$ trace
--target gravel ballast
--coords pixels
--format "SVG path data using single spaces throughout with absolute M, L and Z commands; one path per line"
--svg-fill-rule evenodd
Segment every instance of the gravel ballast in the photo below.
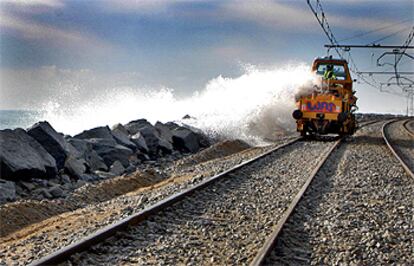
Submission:
M 350 138 L 344 143 L 316 177 L 308 191 L 284 227 L 272 253 L 267 259 L 266 264 L 271 265 L 387 265 L 393 264 L 400 265 L 413 265 L 414 243 L 414 181 L 404 171 L 382 140 L 381 131 L 382 122 L 360 130 L 354 137 Z
M 348 139 L 324 170 L 324 176 L 328 177 L 310 197 L 303 209 L 302 220 L 296 220 L 282 246 L 285 256 L 274 258 L 277 263 L 306 264 L 412 264 L 414 226 L 413 207 L 413 180 L 408 179 L 383 142 L 380 132 L 381 122 L 359 130 L 355 136 Z M 146 222 L 137 227 L 143 229 L 135 234 L 134 228 L 111 239 L 106 244 L 95 247 L 94 254 L 88 254 L 91 260 L 79 255 L 72 257 L 73 262 L 87 264 L 178 264 L 182 262 L 189 264 L 247 264 L 254 256 L 253 251 L 261 246 L 284 208 L 300 186 L 299 175 L 303 175 L 321 153 L 315 146 L 322 143 L 311 141 L 308 148 L 282 154 L 271 163 L 267 161 L 241 175 L 233 175 L 212 193 L 196 193 L 197 198 L 188 201 L 190 215 L 182 208 L 167 211 L 165 215 Z M 248 149 L 224 157 L 205 154 L 200 158 L 189 159 L 181 164 L 155 165 L 144 169 L 162 177 L 171 176 L 158 184 L 137 190 L 104 202 L 80 203 L 81 208 L 55 216 L 0 239 L 0 265 L 25 265 L 63 247 L 75 242 L 100 229 L 205 179 L 274 147 L 270 146 Z M 289 157 L 295 152 L 302 159 L 300 169 L 291 166 L 298 162 Z M 255 214 L 260 214 L 260 220 L 255 220 Z M 111 242 L 115 242 L 120 246 L 114 247 Z M 313 234 L 312 227 L 319 229 Z M 229 180 L 240 180 L 236 184 Z M 286 183 L 290 185 L 281 191 Z M 99 252 L 109 252 L 105 256 Z
M 12 264 L 23 265 L 29 263 L 63 247 L 75 242 L 100 229 L 124 218 L 131 214 L 139 211 L 169 196 L 192 186 L 208 177 L 230 168 L 242 162 L 261 154 L 274 147 L 290 140 L 292 138 L 286 138 L 275 144 L 262 147 L 251 148 L 201 163 L 183 164 L 179 162 L 165 165 L 154 164 L 152 168 L 143 169 L 150 174 L 161 176 L 166 176 L 165 180 L 155 185 L 137 190 L 104 202 L 95 202 L 86 204 L 81 200 L 78 205 L 82 207 L 75 210 L 66 212 L 48 219 L 26 227 L 14 233 L 0 239 L 0 264 Z M 82 191 L 94 193 L 94 186 L 85 187 Z M 185 162 L 192 158 L 191 155 Z M 198 156 L 194 155 L 196 161 Z
M 191 265 L 210 264 L 220 265 L 229 264 L 246 265 L 254 256 L 265 240 L 272 227 L 278 220 L 319 161 L 333 143 L 326 141 L 310 141 L 295 143 L 237 171 L 188 197 L 138 225 L 94 247 L 88 251 L 73 256 L 71 262 L 76 264 L 115 265 L 141 264 L 145 265 L 154 264 L 187 264 Z M 314 160 L 304 160 L 304 155 L 309 158 Z

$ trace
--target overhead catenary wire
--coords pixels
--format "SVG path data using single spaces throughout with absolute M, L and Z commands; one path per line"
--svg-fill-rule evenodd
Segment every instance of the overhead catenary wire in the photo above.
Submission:
M 373 33 L 377 32 L 394 27 L 399 25 L 404 24 L 410 21 L 414 21 L 412 20 L 414 19 L 411 18 L 407 19 L 385 26 L 379 28 L 364 32 L 356 34 L 352 36 L 342 39 L 338 40 L 339 42 L 351 40 L 353 39 L 362 37 Z
M 340 45 L 332 31 L 327 19 L 323 7 L 319 0 L 315 0 L 317 5 L 313 6 L 311 0 L 307 0 L 307 3 L 327 37 L 338 55 L 342 59 L 344 59 L 343 55 L 346 51 L 348 53 L 349 63 L 351 64 L 350 69 L 353 73 L 359 77 L 365 83 L 377 89 L 379 83 L 371 76 L 372 82 L 368 81 L 363 75 L 359 74 L 359 71 L 357 67 L 350 51 L 340 47 Z
M 400 93 L 384 89 L 384 85 L 390 86 L 388 83 L 379 83 L 373 76 L 369 76 L 372 81 L 368 81 L 359 71 L 353 58 L 350 51 L 350 47 L 343 46 L 340 45 L 332 31 L 326 17 L 322 6 L 319 0 L 316 0 L 315 8 L 311 3 L 311 0 L 307 0 L 307 3 L 330 42 L 331 46 L 327 49 L 329 54 L 329 49 L 333 48 L 341 59 L 344 59 L 344 54 L 348 52 L 348 61 L 350 64 L 350 70 L 360 78 L 365 83 L 370 86 L 380 90 L 380 91 L 390 93 L 395 95 L 404 96 Z M 395 63 L 393 66 L 397 82 L 397 86 L 403 90 L 402 93 L 407 93 L 407 115 L 409 114 L 408 109 L 408 98 L 411 97 L 411 105 L 413 105 L 414 89 L 412 89 L 413 81 L 407 86 L 400 84 L 400 75 L 397 69 L 397 66 L 404 55 L 410 57 L 406 52 L 411 42 L 414 37 L 414 26 L 403 46 L 394 47 L 393 53 L 395 54 Z M 379 44 L 375 44 L 375 43 L 386 39 L 399 33 L 401 31 L 398 31 L 381 38 L 381 39 L 374 41 L 374 44 L 370 45 L 372 47 L 363 47 L 366 48 L 384 48 Z M 411 107 L 411 113 L 414 113 L 414 107 Z M 407 89 L 409 86 L 410 90 Z
M 403 55 L 406 51 L 408 47 L 412 41 L 414 37 L 414 26 L 413 26 L 405 42 L 404 43 L 402 48 L 400 52 L 402 53 L 400 54 L 399 54 L 396 60 L 396 64 L 398 64 L 400 61 Z
M 406 86 L 406 84 L 401 83 L 401 80 L 409 80 L 411 83 L 410 88 L 413 84 L 414 86 L 414 81 L 411 80 L 405 77 L 401 77 L 401 73 L 398 69 L 398 67 L 403 56 L 404 56 L 410 59 L 414 59 L 414 57 L 406 53 L 407 48 L 411 47 L 413 46 L 409 46 L 414 36 L 414 26 L 413 26 L 404 44 L 391 52 L 384 52 L 377 60 L 377 65 L 379 66 L 390 65 L 394 70 L 395 74 L 396 75 L 388 80 L 392 79 L 396 79 L 397 83 L 395 85 L 399 86 L 403 91 Z M 380 63 L 380 60 L 386 56 L 389 55 L 393 55 L 394 57 L 394 63 Z
M 385 40 L 398 34 L 407 30 L 408 29 L 409 29 L 413 26 L 409 26 L 397 31 L 390 34 L 382 37 L 369 43 L 368 45 L 374 45 L 381 41 Z

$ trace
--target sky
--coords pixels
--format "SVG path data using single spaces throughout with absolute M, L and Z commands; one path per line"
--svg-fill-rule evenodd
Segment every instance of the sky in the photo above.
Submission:
M 53 99 L 71 98 L 74 93 L 84 100 L 117 88 L 127 87 L 142 90 L 173 89 L 177 97 L 185 97 L 206 87 L 211 80 L 220 76 L 231 78 L 242 76 L 247 65 L 264 69 L 299 64 L 310 65 L 315 57 L 327 55 L 327 50 L 323 46 L 328 40 L 310 10 L 305 0 L 224 1 L 156 0 L 72 0 L 0 0 L 0 109 L 37 109 L 46 101 Z M 355 44 L 365 44 L 400 45 L 404 43 L 414 23 L 414 0 L 326 0 L 321 1 L 332 30 L 340 43 Z M 406 101 L 403 97 L 381 91 L 360 81 L 355 86 L 359 100 L 360 112 L 373 112 L 404 113 Z M 376 67 L 376 60 L 384 50 L 366 49 L 352 49 L 352 54 L 359 71 L 376 71 L 389 70 L 390 66 Z M 413 61 L 405 57 L 401 61 L 401 70 L 414 71 Z M 399 88 L 383 86 L 382 90 L 399 92 Z M 392 62 L 392 58 L 388 56 L 381 62 Z

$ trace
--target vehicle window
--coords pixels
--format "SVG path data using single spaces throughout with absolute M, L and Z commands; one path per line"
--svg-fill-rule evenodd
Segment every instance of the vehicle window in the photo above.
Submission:
M 346 74 L 345 69 L 343 65 L 335 65 L 334 63 L 333 67 L 333 71 L 336 77 L 336 79 L 341 80 L 345 80 L 346 78 Z M 316 74 L 322 76 L 323 76 L 326 70 L 328 64 L 319 64 L 317 68 Z

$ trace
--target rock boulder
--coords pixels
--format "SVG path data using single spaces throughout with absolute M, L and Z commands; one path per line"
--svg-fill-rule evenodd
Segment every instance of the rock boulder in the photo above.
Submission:
M 3 203 L 9 201 L 14 201 L 16 198 L 16 189 L 15 184 L 14 182 L 1 179 L 0 180 L 0 203 Z
M 147 125 L 139 130 L 139 132 L 143 137 L 144 138 L 150 154 L 157 154 L 159 146 L 159 140 L 160 140 L 158 132 L 152 125 Z
M 173 135 L 170 128 L 166 125 L 160 122 L 156 122 L 156 123 L 154 126 L 159 133 L 159 136 L 163 139 L 171 143 L 173 143 L 172 137 Z
M 131 135 L 131 139 L 135 144 L 139 150 L 145 153 L 148 153 L 149 150 L 145 140 L 141 133 L 139 132 L 138 132 L 132 136 Z
M 120 161 L 115 161 L 111 166 L 109 172 L 114 174 L 114 175 L 118 176 L 124 173 L 126 169 L 125 168 Z
M 64 165 L 65 160 L 67 156 L 67 151 L 66 142 L 63 136 L 55 131 L 52 127 L 48 122 L 44 121 L 45 122 L 39 122 L 35 124 L 27 130 L 27 133 L 43 146 L 49 154 L 53 156 L 55 160 L 58 169 L 62 169 Z
M 92 144 L 85 140 L 72 138 L 68 139 L 68 143 L 73 146 L 76 150 L 71 152 L 71 155 L 78 159 L 84 159 L 87 163 L 91 172 L 98 170 L 107 171 L 108 167 L 105 163 L 102 157 L 100 157 L 96 151 L 93 148 Z
M 172 153 L 173 149 L 173 147 L 172 143 L 168 142 L 168 141 L 163 139 L 159 139 L 158 144 L 158 148 L 161 152 L 165 154 L 169 154 Z
M 66 161 L 65 160 L 65 165 L 64 169 L 66 173 L 75 178 L 80 179 L 83 174 L 87 171 L 88 165 L 86 161 L 82 158 L 77 159 L 79 158 L 71 157 L 72 156 L 68 157 Z
M 49 178 L 54 177 L 57 173 L 56 160 L 45 150 L 46 149 L 22 129 L 17 129 L 13 130 L 7 129 L 5 130 L 0 130 L 0 169 L 1 177 L 5 179 L 42 178 Z
M 142 129 L 142 128 L 150 126 L 152 127 L 151 123 L 150 123 L 145 119 L 140 119 L 132 121 L 128 123 L 123 127 L 129 132 L 129 135 L 134 135 Z
M 113 139 L 110 128 L 107 126 L 103 126 L 101 127 L 97 127 L 92 129 L 86 130 L 79 134 L 74 136 L 74 138 L 83 139 L 99 138 L 104 139 Z
M 179 127 L 181 128 L 175 129 L 172 131 L 174 136 L 172 136 L 174 148 L 180 151 L 189 152 L 193 153 L 197 152 L 200 148 L 199 140 L 200 140 L 198 135 L 192 131 L 183 127 Z
M 125 128 L 121 128 L 119 125 L 117 128 L 112 129 L 111 133 L 118 144 L 122 145 L 129 148 L 134 151 L 138 148 L 137 147 L 134 142 L 131 141 L 127 133 L 126 132 Z
M 135 120 L 130 122 L 124 126 L 127 130 L 131 136 L 131 140 L 136 144 L 138 144 L 136 140 L 140 138 L 141 135 L 142 136 L 148 149 L 147 150 L 148 153 L 152 155 L 156 155 L 159 149 L 159 141 L 160 137 L 158 132 L 156 128 L 150 123 L 147 120 L 143 119 L 138 119 L 140 120 Z M 138 135 L 136 134 L 140 132 L 140 136 Z
M 121 162 L 124 167 L 129 167 L 129 157 L 133 154 L 132 150 L 124 146 L 117 144 L 114 140 L 94 138 L 95 139 L 89 139 L 88 142 L 91 143 L 93 148 L 100 157 L 102 157 L 106 165 L 109 167 L 117 160 Z

